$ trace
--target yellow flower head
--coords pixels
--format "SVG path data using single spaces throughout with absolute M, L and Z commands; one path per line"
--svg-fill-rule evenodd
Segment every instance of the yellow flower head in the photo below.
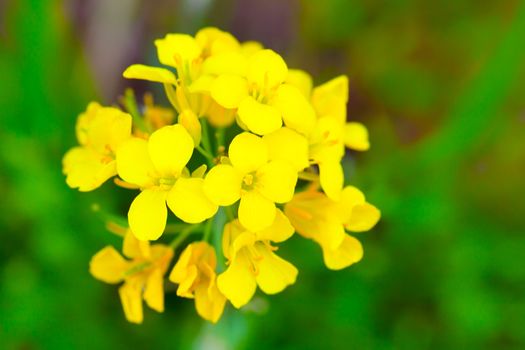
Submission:
M 315 122 L 315 112 L 306 98 L 302 95 L 300 90 L 292 85 L 284 83 L 288 73 L 288 68 L 281 56 L 268 48 L 255 53 L 248 58 L 246 75 L 223 74 L 218 76 L 211 86 L 211 95 L 215 101 L 225 108 L 237 109 L 240 125 L 257 134 L 264 135 L 277 130 L 281 127 L 283 122 L 289 127 L 303 134 L 309 134 L 313 129 Z
M 79 146 L 73 148 L 66 153 L 63 160 L 63 172 L 67 175 L 66 182 L 71 188 L 77 188 L 81 191 L 91 191 L 97 188 L 110 178 L 116 175 L 115 153 L 123 142 L 130 137 L 132 120 L 130 115 L 112 107 L 103 107 L 95 102 L 88 104 L 87 110 L 78 117 L 76 131 Z
M 206 242 L 197 242 L 188 245 L 181 255 L 169 276 L 170 281 L 179 284 L 177 295 L 183 297 L 195 299 L 195 306 L 198 313 L 202 318 L 215 323 L 220 319 L 223 311 L 226 299 L 219 291 L 216 284 L 216 275 L 215 271 L 217 263 L 216 258 L 215 249 Z
M 194 143 L 193 139 L 183 126 L 178 125 L 164 127 L 154 132 L 147 141 L 140 138 L 130 138 L 119 149 L 117 153 L 117 167 L 118 175 L 125 181 L 141 188 L 141 193 L 133 200 L 128 213 L 129 225 L 134 234 L 141 240 L 156 240 L 164 233 L 167 217 L 166 203 L 173 213 L 182 220 L 189 223 L 198 223 L 213 216 L 217 210 L 217 206 L 208 200 L 202 189 L 203 179 L 198 177 L 189 177 L 185 168 L 193 153 Z
M 226 271 L 219 275 L 217 280 L 218 288 L 223 294 L 236 308 L 240 308 L 249 302 L 255 293 L 257 285 L 265 294 L 276 294 L 295 282 L 298 272 L 294 266 L 274 253 L 277 248 L 271 246 L 270 242 L 282 242 L 286 240 L 293 234 L 294 230 L 290 223 L 281 211 L 277 209 L 277 214 L 271 226 L 263 230 L 255 232 L 247 230 L 240 223 L 238 219 L 226 224 L 223 234 L 223 251 L 228 260 L 228 267 Z
M 369 230 L 379 221 L 380 213 L 378 209 L 365 201 L 363 193 L 356 188 L 348 185 L 343 190 L 339 201 L 334 201 L 321 192 L 313 191 L 307 191 L 296 194 L 292 200 L 285 207 L 285 213 L 299 234 L 318 243 L 322 247 L 324 261 L 327 267 L 334 270 L 342 269 L 362 259 L 363 250 L 359 241 L 344 231 L 360 232 Z
M 236 136 L 232 141 L 229 147 L 228 153 L 231 164 L 220 164 L 212 168 L 205 178 L 204 183 L 204 190 L 212 202 L 218 205 L 225 206 L 231 205 L 240 199 L 238 214 L 240 222 L 243 226 L 255 232 L 271 225 L 276 215 L 276 208 L 275 203 L 286 203 L 292 198 L 297 180 L 297 172 L 290 163 L 277 159 L 270 159 L 268 146 L 262 138 L 250 133 L 245 132 Z
M 142 299 L 149 307 L 158 312 L 164 312 L 164 284 L 163 277 L 167 270 L 173 255 L 172 249 L 162 244 L 157 244 L 150 246 L 148 242 L 140 242 L 129 232 L 125 235 L 123 251 L 128 260 L 123 257 L 111 246 L 107 246 L 92 257 L 90 264 L 90 273 L 96 278 L 104 282 L 112 284 L 124 283 L 119 289 L 119 293 L 126 318 L 132 323 L 143 323 L 143 312 Z

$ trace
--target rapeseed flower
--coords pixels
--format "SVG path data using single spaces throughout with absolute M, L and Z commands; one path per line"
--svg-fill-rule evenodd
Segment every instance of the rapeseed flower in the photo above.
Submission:
M 271 245 L 272 242 L 277 243 L 285 241 L 293 235 L 294 231 L 287 217 L 278 209 L 273 223 L 266 229 L 254 232 L 243 227 L 238 219 L 225 224 L 222 241 L 224 254 L 228 260 L 228 269 L 217 277 L 218 288 L 224 295 L 236 308 L 240 308 L 249 302 L 255 293 L 257 285 L 265 294 L 275 294 L 280 292 L 290 285 L 295 283 L 298 272 L 294 266 L 274 253 L 277 248 Z
M 63 172 L 67 175 L 66 182 L 71 188 L 78 188 L 80 192 L 91 191 L 99 187 L 107 180 L 117 174 L 115 158 L 116 152 L 122 143 L 131 136 L 132 119 L 130 115 L 112 107 L 103 107 L 95 101 L 88 105 L 86 112 L 79 115 L 76 126 L 76 134 L 79 146 L 73 148 L 66 153 L 63 159 Z
M 106 283 L 117 284 L 124 282 L 119 289 L 119 293 L 124 312 L 128 321 L 134 323 L 143 323 L 143 312 L 142 299 L 152 309 L 158 312 L 164 312 L 164 277 L 173 256 L 173 250 L 167 246 L 160 244 L 150 246 L 149 242 L 139 242 L 129 230 L 124 239 L 123 251 L 128 260 L 123 257 L 111 246 L 107 246 L 92 257 L 90 264 L 90 273 L 96 278 Z
M 169 276 L 169 280 L 180 285 L 177 290 L 177 296 L 189 298 L 194 298 L 196 311 L 203 318 L 214 323 L 219 320 L 223 312 L 226 300 L 217 288 L 216 279 L 216 272 L 217 260 L 214 248 L 207 243 L 202 241 L 189 244 L 182 253 Z
M 248 132 L 244 132 L 236 136 L 232 141 L 228 150 L 228 163 L 219 164 L 213 167 L 206 176 L 204 182 L 204 190 L 211 201 L 218 205 L 225 206 L 231 205 L 240 199 L 238 214 L 240 223 L 249 230 L 256 231 L 261 230 L 271 225 L 276 215 L 276 203 L 285 203 L 292 199 L 297 179 L 297 172 L 291 164 L 285 161 L 277 159 L 270 159 L 268 146 L 262 138 Z
M 380 211 L 374 206 L 366 202 L 365 197 L 361 191 L 352 186 L 347 186 L 342 191 L 339 201 L 334 201 L 322 193 L 315 190 L 309 190 L 295 194 L 293 199 L 285 205 L 285 213 L 295 229 L 299 234 L 318 243 L 322 249 L 325 264 L 329 269 L 338 270 L 346 267 L 361 260 L 363 253 L 362 245 L 357 239 L 349 235 L 344 231 L 359 232 L 368 231 L 377 223 L 380 217 Z
M 117 153 L 117 167 L 118 175 L 125 181 L 140 188 L 141 192 L 134 200 L 131 205 L 128 214 L 129 225 L 134 234 L 141 240 L 156 240 L 163 234 L 166 223 L 167 217 L 166 204 L 177 217 L 188 223 L 198 223 L 213 216 L 218 208 L 204 194 L 202 189 L 203 179 L 199 177 L 190 177 L 189 173 L 185 167 L 192 155 L 195 142 L 185 128 L 180 125 L 173 125 L 164 127 L 152 133 L 148 140 L 134 137 L 126 141 L 119 149 Z

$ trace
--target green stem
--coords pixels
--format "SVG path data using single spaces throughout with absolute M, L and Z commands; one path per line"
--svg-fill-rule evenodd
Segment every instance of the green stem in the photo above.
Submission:
M 181 231 L 179 235 L 169 244 L 170 247 L 175 250 L 192 232 L 200 228 L 201 228 L 202 225 L 190 225 Z
M 139 111 L 138 107 L 134 93 L 132 89 L 128 88 L 125 92 L 124 101 L 124 105 L 126 109 L 132 117 L 134 124 L 141 130 L 145 132 L 151 132 L 150 128 L 145 121 Z
M 220 146 L 224 146 L 225 136 L 225 128 L 223 127 L 219 128 L 218 128 L 216 133 L 217 143 L 217 148 L 218 150 L 222 147 Z
M 209 219 L 208 220 L 206 223 L 206 227 L 205 225 L 204 232 L 203 241 L 209 241 L 212 230 L 213 218 Z
M 201 122 L 202 120 L 201 126 L 202 132 L 201 143 L 204 149 L 205 150 L 209 153 L 213 153 L 209 136 L 209 130 L 206 118 L 200 118 Z
M 196 147 L 197 151 L 203 155 L 208 161 L 208 166 L 209 164 L 210 168 L 214 165 L 214 158 L 209 152 L 204 149 L 200 146 L 200 145 Z
M 226 215 L 226 216 L 228 219 L 228 221 L 231 221 L 235 219 L 235 216 L 233 206 L 227 206 L 229 207 L 224 207 Z

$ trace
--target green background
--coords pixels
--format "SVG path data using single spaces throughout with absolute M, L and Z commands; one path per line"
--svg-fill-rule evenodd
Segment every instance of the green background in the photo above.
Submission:
M 525 349 L 525 4 L 519 1 L 423 0 L 376 1 L 316 0 L 175 1 L 103 0 L 73 1 L 7 0 L 0 3 L 0 349 L 114 349 L 119 348 L 286 349 Z M 134 193 L 107 184 L 93 193 L 80 193 L 66 187 L 61 170 L 61 157 L 73 145 L 76 116 L 92 100 L 114 105 L 126 86 L 134 87 L 139 95 L 151 90 L 164 103 L 159 87 L 121 79 L 121 71 L 131 63 L 157 64 L 152 40 L 172 31 L 192 33 L 209 24 L 231 31 L 242 40 L 255 39 L 280 52 L 291 67 L 309 70 L 319 84 L 340 73 L 350 76 L 349 119 L 364 122 L 370 130 L 372 149 L 365 153 L 351 153 L 344 159 L 348 183 L 360 187 L 384 215 L 374 230 L 357 235 L 366 250 L 361 263 L 339 272 L 325 270 L 318 246 L 297 236 L 281 246 L 280 254 L 300 268 L 298 282 L 277 296 L 258 295 L 251 306 L 237 312 L 230 305 L 216 327 L 197 318 L 192 302 L 168 293 L 164 315 L 147 310 L 143 326 L 126 323 L 115 287 L 94 280 L 88 273 L 89 258 L 106 244 L 120 244 L 116 237 L 106 232 L 103 223 L 90 209 L 94 202 L 113 213 L 124 214 Z

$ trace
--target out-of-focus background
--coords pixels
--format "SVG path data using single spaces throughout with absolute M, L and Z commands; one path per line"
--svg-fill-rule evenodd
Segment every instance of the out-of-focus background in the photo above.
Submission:
M 196 0 L 164 1 L 71 0 L 59 1 L 2 0 L 0 10 L 0 349 L 115 349 L 119 348 L 282 349 L 524 349 L 525 345 L 525 6 L 522 1 L 424 0 L 375 1 L 325 0 Z M 108 184 L 93 193 L 80 193 L 67 188 L 61 170 L 61 157 L 73 144 L 76 115 L 92 100 L 114 105 L 126 87 L 134 87 L 139 95 L 151 90 L 162 104 L 164 95 L 156 86 L 122 79 L 121 72 L 130 63 L 158 64 L 153 41 L 169 32 L 193 33 L 209 24 L 230 31 L 241 40 L 257 40 L 282 54 L 291 67 L 307 69 L 319 84 L 340 73 L 350 76 L 349 119 L 364 122 L 370 130 L 372 146 L 370 152 L 346 155 L 347 183 L 359 186 L 384 215 L 375 230 L 358 235 L 366 250 L 361 263 L 339 272 L 327 271 L 316 244 L 297 237 L 282 245 L 280 252 L 300 269 L 298 282 L 279 295 L 269 297 L 259 294 L 253 306 L 236 313 L 230 305 L 218 326 L 209 325 L 196 316 L 192 302 L 168 294 L 165 314 L 146 311 L 144 325 L 138 326 L 125 322 L 115 287 L 94 280 L 88 273 L 88 259 L 105 244 L 119 244 L 90 209 L 97 202 L 108 210 L 124 214 L 132 194 Z

